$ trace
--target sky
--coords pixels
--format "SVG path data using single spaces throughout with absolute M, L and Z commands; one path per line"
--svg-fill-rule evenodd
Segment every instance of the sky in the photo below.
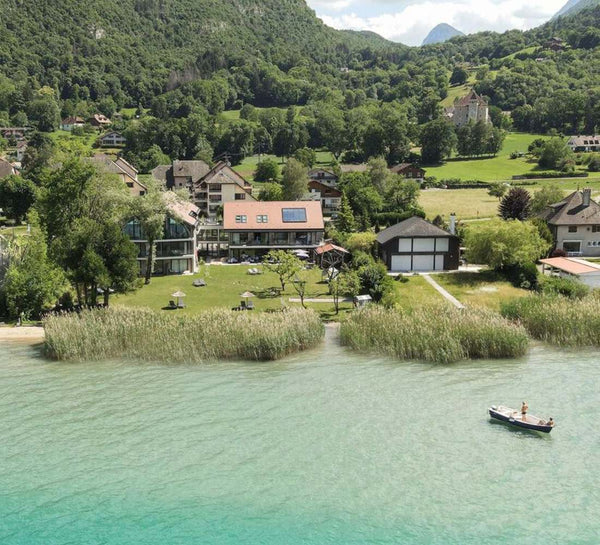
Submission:
M 502 31 L 513 29 L 523 30 L 539 26 L 548 20 L 565 4 L 566 0 L 380 0 L 307 0 L 308 4 L 327 25 L 340 29 L 367 30 L 375 32 L 388 39 L 410 45 L 419 45 L 431 29 L 439 23 L 447 23 L 467 34 L 485 30 Z

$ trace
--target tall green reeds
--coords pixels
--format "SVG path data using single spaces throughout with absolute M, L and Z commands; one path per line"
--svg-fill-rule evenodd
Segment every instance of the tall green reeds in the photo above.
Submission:
M 526 332 L 521 326 L 513 324 L 491 311 L 477 309 L 461 310 L 439 306 L 420 308 L 410 312 L 373 307 L 355 313 L 341 325 L 341 337 L 342 343 L 356 350 L 367 351 L 372 350 L 403 359 L 413 359 L 439 363 L 449 363 L 472 358 L 504 358 L 521 356 L 526 352 L 529 340 Z
M 559 346 L 583 347 L 588 346 L 600 346 L 600 298 L 596 295 L 591 295 L 579 300 L 560 296 L 538 295 L 531 296 L 504 302 L 501 308 L 502 315 L 509 319 L 520 321 L 532 337 Z
M 295 309 L 278 313 L 235 312 L 218 309 L 203 312 L 193 316 L 175 313 L 159 313 L 146 309 L 114 307 L 109 309 L 92 310 L 81 313 L 47 317 L 44 321 L 47 354 L 55 359 L 83 361 L 116 358 L 179 363 L 186 362 L 201 362 L 220 359 L 269 360 L 280 358 L 288 354 L 315 346 L 324 337 L 324 328 L 318 315 L 312 311 L 299 310 Z

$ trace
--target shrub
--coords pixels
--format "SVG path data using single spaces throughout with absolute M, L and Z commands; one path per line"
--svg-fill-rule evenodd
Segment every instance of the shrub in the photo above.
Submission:
M 516 287 L 526 289 L 534 290 L 538 288 L 538 271 L 536 265 L 531 262 L 511 265 L 503 268 L 502 271 L 508 280 Z
M 600 301 L 598 297 L 591 296 L 578 300 L 574 300 L 563 296 L 533 295 L 532 296 L 516 299 L 503 303 L 501 309 L 502 315 L 508 319 L 517 320 L 525 327 L 532 337 L 559 346 L 600 346 Z
M 539 282 L 538 288 L 544 295 L 561 295 L 573 299 L 581 299 L 588 295 L 590 291 L 590 288 L 584 284 L 574 279 L 568 278 L 549 276 L 543 276 Z
M 588 170 L 591 172 L 599 172 L 600 170 L 600 156 L 596 155 L 594 155 L 590 160 L 588 164 Z
M 114 307 L 109 309 L 89 310 L 79 314 L 51 315 L 44 320 L 46 339 L 46 351 L 49 356 L 59 360 L 77 360 L 82 361 L 118 358 L 175 363 L 197 363 L 220 359 L 274 360 L 296 351 L 313 347 L 323 339 L 324 328 L 318 315 L 312 311 L 295 309 L 284 312 L 272 313 L 235 312 L 221 309 L 210 310 L 193 316 L 166 312 L 159 313 L 146 309 Z
M 447 306 L 435 306 L 433 307 L 422 307 L 410 312 L 373 307 L 353 313 L 341 326 L 341 338 L 342 344 L 361 351 L 375 351 L 403 359 L 415 359 L 439 363 L 450 363 L 471 358 L 502 358 L 523 356 L 528 346 L 528 336 L 521 326 L 511 323 L 495 313 L 482 309 L 463 311 Z

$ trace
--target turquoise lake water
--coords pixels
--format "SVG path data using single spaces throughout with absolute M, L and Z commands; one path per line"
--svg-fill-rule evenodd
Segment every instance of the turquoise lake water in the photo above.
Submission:
M 42 359 L 37 348 L 0 343 L 0 544 L 7 545 L 330 544 L 461 544 L 597 544 L 600 540 L 600 489 L 597 484 L 600 467 L 600 368 L 598 352 L 563 352 L 537 346 L 522 360 L 466 363 L 445 367 L 351 354 L 331 340 L 318 349 L 274 363 L 218 363 L 200 366 L 177 366 L 128 363 L 59 364 Z M 494 402 L 517 406 L 525 398 L 532 413 L 556 418 L 558 428 L 544 437 L 490 422 L 485 409 Z

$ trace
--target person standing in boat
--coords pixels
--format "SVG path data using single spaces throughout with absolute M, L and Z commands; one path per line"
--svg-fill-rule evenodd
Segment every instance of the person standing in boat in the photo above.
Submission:
M 528 409 L 528 405 L 526 401 L 524 401 L 523 400 L 521 409 L 522 421 L 526 421 L 526 414 Z

